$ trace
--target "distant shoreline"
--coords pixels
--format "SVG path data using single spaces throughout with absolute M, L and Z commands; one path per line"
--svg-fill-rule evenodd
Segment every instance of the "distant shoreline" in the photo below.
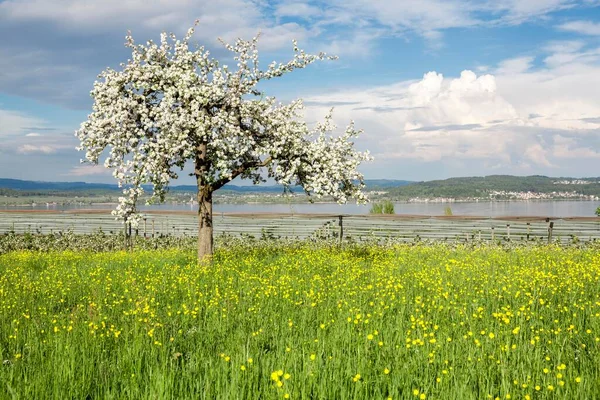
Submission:
M 430 199 L 417 199 L 399 200 L 390 200 L 396 204 L 426 203 L 433 204 L 473 203 L 483 203 L 490 202 L 495 203 L 518 202 L 563 202 L 567 201 L 586 202 L 600 201 L 600 199 L 582 198 L 526 199 L 452 199 L 445 200 Z M 45 205 L 42 203 L 8 203 L 4 204 L 0 203 L 0 208 L 7 207 L 35 207 L 40 208 L 44 206 L 49 209 L 59 206 L 90 206 L 94 207 L 101 206 L 116 206 L 119 202 L 84 202 L 80 203 L 64 202 L 58 202 L 50 205 Z M 296 205 L 300 204 L 304 205 L 315 204 L 339 204 L 334 201 L 317 201 L 311 202 L 307 201 L 299 202 L 262 202 L 258 201 L 238 202 L 226 202 L 214 201 L 213 204 L 226 205 Z M 166 206 L 170 205 L 179 206 L 183 206 L 187 205 L 192 206 L 197 205 L 197 203 L 167 201 L 163 203 L 157 204 L 155 206 Z M 142 201 L 139 206 L 146 206 Z M 374 200 L 371 203 L 378 201 Z M 352 201 L 347 202 L 352 204 Z

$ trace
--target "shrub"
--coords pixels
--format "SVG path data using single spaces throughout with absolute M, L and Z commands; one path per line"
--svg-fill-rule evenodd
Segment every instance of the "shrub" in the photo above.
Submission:
M 391 201 L 387 200 L 384 201 L 380 203 L 374 203 L 371 208 L 370 213 L 373 214 L 395 214 L 394 205 Z

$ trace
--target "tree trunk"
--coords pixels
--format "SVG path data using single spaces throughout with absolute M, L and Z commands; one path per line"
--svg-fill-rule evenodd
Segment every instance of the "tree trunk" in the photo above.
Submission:
M 198 192 L 197 197 L 199 209 L 198 214 L 198 261 L 208 260 L 212 257 L 213 251 L 213 232 L 212 209 L 212 197 L 213 187 L 208 183 L 206 178 L 210 171 L 209 165 L 207 161 L 207 144 L 204 142 L 198 145 L 196 149 L 195 172 L 197 183 Z
M 198 193 L 198 202 L 199 206 L 198 217 L 198 260 L 201 261 L 206 259 L 210 259 L 213 253 L 213 222 L 212 199 L 212 189 L 208 186 L 199 186 Z

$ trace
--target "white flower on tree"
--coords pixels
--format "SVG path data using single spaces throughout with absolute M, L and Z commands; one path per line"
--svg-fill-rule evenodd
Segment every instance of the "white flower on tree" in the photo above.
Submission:
M 124 191 L 114 215 L 135 225 L 140 218 L 136 211 L 137 200 L 144 192 L 142 184 L 152 184 L 153 192 L 149 202 L 163 202 L 170 180 L 175 179 L 188 161 L 192 161 L 198 188 L 199 218 L 198 258 L 211 255 L 213 250 L 212 193 L 237 177 L 262 182 L 268 177 L 285 186 L 300 184 L 309 195 L 330 196 L 342 204 L 351 197 L 360 202 L 366 201 L 363 178 L 357 169 L 361 162 L 371 159 L 368 153 L 355 151 L 351 140 L 360 133 L 351 122 L 342 135 L 335 136 L 330 112 L 314 129 L 309 129 L 301 114 L 303 107 L 301 99 L 284 106 L 255 88 L 261 80 L 268 80 L 324 59 L 334 59 L 323 54 L 310 55 L 299 49 L 294 41 L 294 58 L 285 64 L 272 62 L 265 71 L 259 68 L 257 45 L 258 36 L 249 41 L 238 39 L 235 45 L 224 44 L 235 56 L 238 70 L 234 71 L 212 58 L 202 46 L 193 51 L 189 50 L 189 41 L 194 31 L 192 27 L 182 41 L 163 32 L 159 45 L 150 41 L 143 45 L 135 44 L 129 32 L 126 38 L 126 46 L 132 50 L 132 57 L 119 71 L 108 69 L 102 72 L 91 93 L 94 100 L 93 110 L 76 134 L 80 141 L 79 150 L 85 150 L 87 162 L 97 163 L 104 151 L 109 150 L 103 165 L 110 169 Z

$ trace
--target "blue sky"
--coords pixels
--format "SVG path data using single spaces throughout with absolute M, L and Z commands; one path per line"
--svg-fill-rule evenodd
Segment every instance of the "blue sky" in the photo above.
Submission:
M 39 180 L 113 182 L 109 170 L 78 163 L 83 154 L 74 150 L 78 143 L 73 134 L 92 108 L 89 92 L 98 73 L 109 66 L 115 68 L 128 57 L 123 35 L 130 29 L 138 42 L 157 38 L 162 30 L 182 35 L 196 18 L 201 20 L 194 38 L 227 64 L 228 57 L 216 37 L 231 41 L 237 37 L 249 38 L 261 31 L 261 58 L 264 63 L 288 60 L 293 38 L 307 51 L 323 51 L 340 56 L 339 60 L 315 65 L 263 85 L 268 94 L 285 102 L 298 97 L 305 99 L 307 122 L 321 121 L 328 109 L 335 106 L 334 121 L 342 128 L 352 119 L 365 133 L 355 144 L 362 150 L 369 149 L 376 159 L 361 168 L 367 178 L 425 180 L 461 176 L 500 174 L 566 176 L 600 176 L 600 1 L 538 0 L 506 0 L 484 1 L 452 0 L 389 1 L 379 0 L 280 1 L 258 0 L 226 0 L 210 2 L 190 0 L 0 0 L 0 145 L 0 177 Z M 191 183 L 183 177 L 178 183 Z

